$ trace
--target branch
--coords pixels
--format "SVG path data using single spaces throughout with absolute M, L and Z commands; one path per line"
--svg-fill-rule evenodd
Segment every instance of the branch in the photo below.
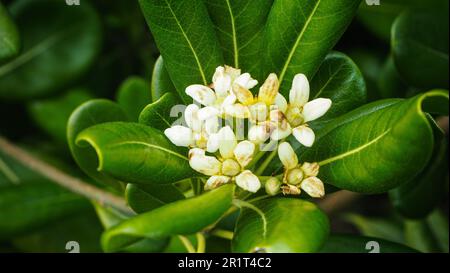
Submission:
M 108 205 L 124 212 L 129 213 L 133 211 L 126 205 L 125 199 L 103 190 L 88 183 L 78 178 L 69 175 L 49 164 L 35 157 L 28 152 L 10 142 L 6 139 L 0 136 L 0 150 L 34 171 L 42 175 L 57 184 L 73 192 L 92 200 L 96 201 L 102 205 Z

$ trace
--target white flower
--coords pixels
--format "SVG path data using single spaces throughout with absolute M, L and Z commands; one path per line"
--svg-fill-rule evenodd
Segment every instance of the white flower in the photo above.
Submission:
M 249 73 L 241 74 L 241 70 L 227 66 L 223 67 L 219 65 L 216 70 L 212 80 L 213 80 L 212 88 L 202 85 L 197 84 L 191 85 L 186 88 L 185 92 L 196 101 L 206 107 L 202 108 L 199 113 L 199 120 L 205 120 L 217 116 L 222 116 L 225 114 L 235 117 L 242 118 L 247 118 L 250 116 L 248 108 L 243 104 L 236 101 L 245 101 L 244 97 L 247 93 L 245 91 L 252 93 L 248 90 L 257 85 L 258 82 L 252 78 Z
M 283 183 L 282 190 L 284 194 L 300 194 L 301 190 L 302 189 L 312 197 L 317 198 L 322 198 L 325 194 L 324 184 L 317 176 L 319 172 L 319 165 L 316 163 L 310 163 L 306 162 L 302 165 L 299 165 L 298 157 L 290 144 L 285 141 L 278 146 L 278 155 L 285 169 L 283 177 Z
M 205 189 L 212 189 L 231 181 L 235 181 L 237 185 L 245 190 L 252 192 L 258 191 L 261 186 L 261 184 L 257 176 L 244 168 L 252 161 L 255 150 L 255 145 L 249 141 L 242 141 L 238 143 L 235 134 L 228 125 L 219 130 L 217 134 L 218 148 L 220 154 L 219 158 L 212 156 L 207 156 L 204 150 L 198 149 L 191 149 L 189 155 L 189 164 L 194 170 L 210 177 L 205 184 Z
M 164 131 L 165 134 L 173 144 L 178 145 L 176 146 L 206 148 L 210 136 L 216 134 L 218 130 L 219 124 L 217 117 L 213 116 L 205 120 L 200 120 L 199 116 L 201 109 L 196 104 L 191 104 L 186 107 L 184 114 L 185 121 L 187 126 L 176 125 L 169 128 Z

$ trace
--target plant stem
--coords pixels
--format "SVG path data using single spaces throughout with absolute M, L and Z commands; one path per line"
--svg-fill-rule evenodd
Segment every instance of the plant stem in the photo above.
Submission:
M 211 235 L 221 238 L 229 240 L 232 240 L 234 235 L 234 233 L 230 231 L 221 229 L 215 229 L 211 231 Z
M 273 159 L 277 154 L 277 150 L 275 148 L 275 150 L 270 153 L 270 154 L 263 162 L 260 166 L 255 172 L 255 174 L 259 176 L 260 175 L 265 171 L 267 167 Z
M 182 235 L 178 235 L 178 237 L 185 247 L 187 249 L 188 253 L 196 253 L 196 251 L 192 244 L 188 238 Z
M 198 232 L 197 234 L 196 232 L 197 242 L 197 253 L 205 253 L 206 244 L 205 239 L 205 237 L 203 233 L 202 232 Z
M 0 150 L 30 169 L 42 175 L 57 184 L 73 192 L 81 195 L 89 199 L 96 201 L 100 204 L 104 205 L 108 205 L 114 208 L 127 213 L 133 213 L 126 203 L 124 199 L 118 196 L 96 187 L 78 178 L 69 175 L 49 164 L 37 158 L 21 148 L 13 144 L 4 138 L 0 136 Z

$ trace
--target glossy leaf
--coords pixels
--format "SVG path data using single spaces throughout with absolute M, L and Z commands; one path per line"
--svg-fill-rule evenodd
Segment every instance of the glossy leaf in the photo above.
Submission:
M 97 155 L 94 149 L 87 147 L 80 147 L 74 143 L 78 134 L 85 129 L 98 124 L 114 121 L 125 121 L 128 119 L 125 113 L 119 105 L 111 101 L 102 99 L 96 99 L 84 103 L 74 110 L 69 119 L 67 126 L 67 139 L 73 158 L 81 169 L 89 176 L 98 181 L 114 186 L 118 186 L 118 181 L 107 175 L 98 171 L 97 169 L 98 163 Z
M 262 42 L 264 28 L 268 15 L 274 0 L 206 0 L 205 3 L 215 27 L 224 55 L 225 63 L 234 67 L 239 68 L 246 72 L 252 73 L 260 69 Z
M 187 152 L 172 144 L 161 131 L 138 123 L 116 122 L 111 122 L 93 126 L 81 132 L 76 139 L 77 143 L 80 147 L 85 147 L 90 146 L 94 148 L 98 157 L 97 171 L 106 173 L 119 180 L 130 183 L 153 184 L 163 184 L 172 183 L 190 177 L 193 173 L 188 163 Z
M 146 212 L 176 201 L 180 200 L 185 198 L 183 194 L 173 185 L 155 185 L 149 184 L 145 185 L 133 184 L 128 184 L 125 193 L 126 199 L 128 204 L 135 212 L 140 213 Z
M 123 108 L 129 117 L 130 120 L 137 121 L 140 113 L 145 106 L 151 102 L 151 97 L 150 84 L 142 78 L 138 77 L 129 77 L 123 82 L 119 88 L 117 95 L 117 101 L 119 105 Z
M 232 252 L 313 252 L 318 251 L 326 240 L 329 232 L 329 224 L 328 219 L 325 214 L 312 203 L 301 199 L 283 198 L 273 198 L 254 202 L 245 206 L 238 219 L 232 244 Z
M 20 36 L 18 30 L 16 26 L 5 7 L 0 2 L 0 37 L 2 37 L 0 40 L 0 61 L 16 56 L 20 50 Z
M 336 235 L 332 234 L 328 239 L 323 247 L 320 252 L 323 253 L 368 253 L 373 250 L 369 242 L 374 242 L 378 243 L 379 247 L 379 253 L 417 253 L 417 251 L 404 245 L 373 237 L 360 236 L 339 234 L 340 235 Z
M 300 154 L 300 161 L 317 162 L 321 165 L 319 176 L 322 180 L 339 188 L 365 193 L 378 193 L 388 191 L 413 178 L 424 168 L 430 158 L 433 147 L 433 132 L 425 112 L 448 114 L 448 91 L 435 90 L 406 100 L 394 99 L 380 101 L 368 104 L 338 118 L 320 132 L 313 147 Z
M 117 251 L 141 238 L 161 239 L 174 235 L 185 235 L 192 234 L 201 230 L 213 223 L 218 219 L 230 208 L 234 192 L 234 185 L 226 185 L 219 188 L 196 197 L 171 203 L 154 210 L 139 215 L 119 224 L 106 231 L 102 237 L 102 245 L 105 251 L 110 252 Z
M 181 106 L 178 111 L 173 112 L 172 110 L 176 110 L 177 105 L 177 101 L 172 93 L 165 93 L 161 98 L 154 102 L 146 106 L 142 111 L 139 116 L 139 123 L 158 129 L 163 131 L 171 126 L 178 117 L 178 114 L 183 114 L 185 107 Z
M 449 69 L 448 65 L 449 59 L 449 29 L 448 24 L 449 16 L 448 9 L 438 10 L 424 10 L 419 12 L 409 11 L 404 13 L 397 18 L 392 27 L 392 34 L 391 45 L 395 62 L 400 74 L 409 84 L 417 87 L 430 88 L 434 88 L 439 87 L 448 88 L 448 79 Z
M 393 57 L 389 56 L 386 60 L 381 68 L 377 77 L 377 84 L 379 92 L 381 98 L 405 97 L 408 89 L 407 85 L 404 81 L 399 74 L 397 69 L 394 63 Z
M 185 93 L 185 88 L 191 84 L 209 84 L 216 67 L 223 64 L 223 58 L 218 40 L 215 34 L 213 26 L 207 12 L 207 10 L 202 0 L 181 1 L 173 0 L 140 0 L 141 9 L 152 33 L 158 47 L 164 60 L 164 64 L 180 96 L 186 101 L 192 101 Z
M 178 94 L 175 87 L 172 82 L 168 73 L 165 67 L 163 60 L 161 56 L 159 56 L 154 65 L 152 74 L 151 87 L 152 101 L 154 102 L 158 100 L 166 93 L 170 92 L 178 98 Z
M 61 1 L 45 0 L 43 1 L 15 1 L 10 10 L 16 22 L 21 34 L 23 47 L 22 53 L 14 59 L 0 66 L 0 97 L 11 99 L 27 99 L 45 95 L 64 87 L 85 72 L 96 56 L 101 42 L 101 32 L 99 18 L 88 2 L 74 8 Z
M 263 58 L 264 60 L 262 77 L 263 77 L 274 71 L 279 76 L 282 94 L 287 95 L 295 74 L 300 73 L 305 74 L 308 78 L 312 78 L 328 52 L 335 44 L 348 26 L 357 10 L 360 0 L 275 0 L 267 21 L 264 40 Z
M 77 108 L 78 106 L 92 98 L 90 94 L 85 89 L 74 89 L 69 91 L 65 94 L 56 98 L 36 100 L 28 104 L 28 109 L 31 117 L 37 124 L 40 127 L 55 140 L 60 143 L 65 144 L 67 140 L 66 133 L 67 122 L 73 110 Z
M 359 231 L 362 235 L 366 236 L 379 238 L 398 243 L 404 243 L 403 232 L 403 226 L 401 222 L 396 221 L 392 219 L 380 218 L 371 218 L 360 215 L 354 214 L 347 214 L 344 219 L 354 225 Z

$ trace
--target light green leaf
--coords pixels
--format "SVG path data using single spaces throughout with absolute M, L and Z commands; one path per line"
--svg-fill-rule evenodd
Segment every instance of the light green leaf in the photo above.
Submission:
M 184 107 L 179 109 L 181 110 L 177 113 L 172 113 L 172 109 L 177 105 L 177 101 L 175 97 L 172 93 L 165 93 L 161 98 L 154 102 L 146 106 L 142 111 L 139 116 L 139 123 L 158 129 L 163 131 L 168 128 L 172 126 L 173 122 L 178 118 L 177 114 L 183 114 Z
M 184 92 L 187 86 L 193 84 L 209 84 L 216 67 L 223 64 L 223 58 L 218 40 L 215 34 L 213 26 L 207 12 L 207 10 L 202 0 L 179 1 L 175 0 L 140 0 L 141 9 L 152 33 L 158 47 L 164 60 L 164 64 L 179 94 L 185 101 L 189 101 L 189 97 Z
M 397 18 L 392 27 L 392 31 L 391 46 L 395 63 L 401 76 L 411 85 L 424 88 L 448 88 L 449 60 L 449 29 L 448 25 L 449 17 L 448 8 L 439 10 L 426 10 L 415 12 L 411 10 L 404 13 Z
M 301 199 L 285 198 L 272 198 L 251 203 L 242 204 L 243 209 L 238 219 L 232 244 L 232 252 L 313 252 L 318 251 L 326 240 L 329 232 L 329 224 L 328 219 L 325 214 L 312 203 Z
M 373 250 L 370 246 L 370 242 L 374 242 L 378 243 L 379 247 L 379 253 L 417 253 L 417 251 L 408 247 L 404 245 L 373 237 L 360 236 L 339 234 L 339 235 L 332 234 L 328 239 L 323 247 L 320 252 L 323 253 L 368 253 Z
M 93 61 L 99 50 L 102 35 L 98 16 L 88 2 L 75 8 L 68 5 L 63 1 L 49 0 L 41 1 L 15 1 L 10 10 L 21 32 L 23 48 L 22 52 L 19 56 L 0 66 L 0 98 L 15 99 L 27 99 L 42 96 L 62 88 L 83 74 Z
M 105 232 L 102 237 L 102 245 L 105 251 L 110 252 L 117 251 L 142 238 L 160 239 L 175 235 L 188 235 L 200 231 L 216 221 L 230 208 L 234 192 L 234 185 L 226 185 L 219 188 L 199 196 L 184 200 L 177 201 L 148 212 L 141 214 L 115 226 Z
M 16 56 L 20 50 L 20 36 L 16 26 L 5 7 L 0 2 L 0 57 L 0 61 Z
M 325 182 L 340 188 L 363 193 L 378 193 L 388 191 L 413 178 L 423 169 L 429 160 L 433 149 L 433 131 L 425 112 L 448 114 L 448 91 L 435 90 L 405 100 L 399 99 L 384 100 L 368 104 L 338 118 L 319 132 L 314 145 L 299 155 L 301 162 L 318 162 L 320 166 L 319 178 Z
M 119 180 L 130 183 L 153 184 L 163 184 L 172 183 L 192 176 L 193 172 L 188 163 L 187 152 L 183 149 L 172 144 L 161 131 L 138 123 L 116 122 L 110 122 L 97 125 L 89 128 L 81 132 L 76 139 L 78 145 L 82 147 L 90 146 L 94 148 L 98 157 L 97 171 L 106 173 Z
M 154 65 L 152 74 L 151 87 L 152 101 L 154 102 L 160 99 L 164 94 L 169 92 L 178 98 L 178 93 L 176 93 L 176 89 L 165 67 L 163 60 L 161 56 L 159 56 Z
M 262 43 L 264 28 L 269 12 L 272 6 L 273 0 L 204 0 L 215 27 L 224 55 L 225 63 L 236 68 L 240 68 L 244 71 L 252 74 L 260 68 Z
M 183 194 L 173 185 L 155 185 L 149 184 L 145 185 L 133 184 L 128 184 L 125 193 L 126 199 L 128 204 L 132 209 L 138 213 L 141 213 L 149 211 L 165 205 L 185 198 Z
M 150 84 L 142 78 L 133 76 L 128 78 L 123 82 L 119 88 L 117 95 L 117 102 L 125 111 L 129 117 L 130 120 L 137 121 L 140 113 L 145 106 L 151 102 L 151 97 Z
M 286 96 L 291 86 L 291 83 L 296 73 L 303 73 L 310 79 L 312 78 L 328 52 L 335 44 L 343 33 L 351 21 L 358 7 L 360 0 L 275 0 L 267 21 L 264 40 L 262 75 L 259 77 L 266 77 L 269 73 L 274 72 L 279 76 L 281 87 L 281 92 Z

